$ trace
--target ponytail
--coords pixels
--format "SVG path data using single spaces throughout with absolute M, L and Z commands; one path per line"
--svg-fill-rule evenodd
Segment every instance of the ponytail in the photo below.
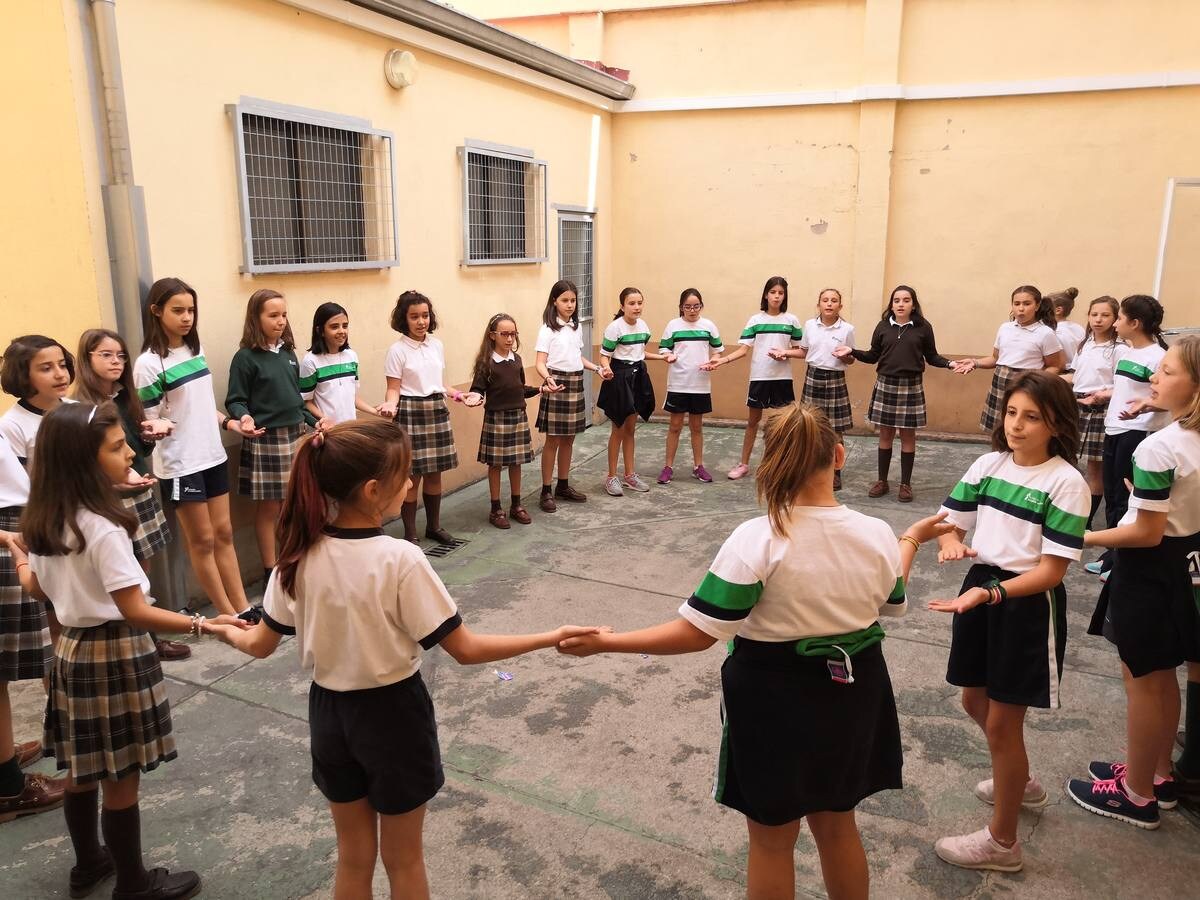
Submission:
M 832 466 L 838 438 L 825 413 L 817 407 L 802 403 L 794 405 L 767 423 L 765 434 L 765 453 L 756 474 L 757 500 L 767 506 L 772 531 L 783 537 L 787 537 L 787 521 L 798 494 L 814 476 Z
M 1143 333 L 1155 340 L 1163 349 L 1167 347 L 1161 326 L 1164 318 L 1164 309 L 1159 301 L 1148 295 L 1129 295 L 1121 301 L 1120 307 L 1127 319 L 1138 320 Z
M 635 293 L 640 296 L 644 296 L 638 288 L 634 287 L 626 287 L 619 293 L 619 310 L 613 315 L 613 321 L 623 316 L 624 312 L 624 306 L 627 298 Z
M 406 431 L 390 422 L 349 421 L 306 438 L 301 445 L 294 461 L 276 531 L 279 550 L 277 569 L 282 587 L 289 594 L 294 593 L 298 564 L 320 537 L 330 518 L 331 501 L 340 503 L 348 500 L 368 481 L 392 482 L 400 489 L 411 464 L 411 446 Z

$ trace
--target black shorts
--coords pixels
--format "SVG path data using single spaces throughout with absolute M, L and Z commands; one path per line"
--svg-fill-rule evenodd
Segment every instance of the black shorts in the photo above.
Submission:
M 689 393 L 668 391 L 663 409 L 666 413 L 677 414 L 685 413 L 702 415 L 712 412 L 712 405 L 711 394 L 705 393 Z
M 337 692 L 312 683 L 309 695 L 309 716 L 313 781 L 327 800 L 334 803 L 345 803 L 367 798 L 373 810 L 386 816 L 410 812 L 433 798 L 444 783 L 433 705 L 419 672 L 401 681 L 373 689 Z
M 1010 597 L 996 605 L 983 604 L 953 617 L 952 640 L 946 679 L 951 684 L 962 687 L 985 687 L 989 699 L 1008 704 L 1046 708 L 1059 708 L 1059 692 L 1066 642 L 1066 590 L 1060 583 L 1054 590 L 1034 596 Z M 978 564 L 971 566 L 959 592 L 983 585 L 994 578 L 1005 581 L 1017 575 L 994 566 Z
M 751 380 L 749 384 L 747 403 L 747 407 L 760 409 L 785 407 L 795 402 L 794 386 L 791 379 L 782 379 L 778 380 Z
M 163 499 L 167 502 L 177 503 L 190 502 L 203 502 L 230 493 L 227 463 L 221 463 L 202 471 L 167 480 L 162 485 Z

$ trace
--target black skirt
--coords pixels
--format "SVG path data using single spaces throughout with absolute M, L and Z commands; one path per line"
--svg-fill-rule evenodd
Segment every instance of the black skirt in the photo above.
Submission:
M 713 798 L 763 825 L 781 825 L 815 812 L 852 810 L 862 800 L 878 791 L 902 788 L 902 749 L 896 707 L 885 658 L 878 644 L 853 656 L 853 684 L 833 682 L 826 658 L 798 656 L 794 642 L 767 643 L 738 638 L 722 669 L 723 734 Z
M 597 398 L 597 405 L 611 421 L 621 426 L 630 415 L 637 414 L 645 421 L 649 420 L 655 408 L 655 393 L 644 360 L 632 363 L 614 359 L 610 363 L 613 374 L 612 378 L 603 382 Z
M 1149 548 L 1118 548 L 1115 552 L 1113 568 L 1103 588 L 1088 630 L 1089 634 L 1102 635 L 1116 645 L 1119 657 L 1135 678 L 1155 671 L 1173 669 L 1184 662 L 1200 662 L 1200 595 L 1193 585 L 1188 566 L 1190 553 L 1200 553 L 1200 534 L 1185 537 L 1164 537 L 1158 546 Z

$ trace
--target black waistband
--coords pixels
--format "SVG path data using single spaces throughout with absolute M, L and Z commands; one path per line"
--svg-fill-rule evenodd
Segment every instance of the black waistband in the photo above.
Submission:
M 627 361 L 616 359 L 610 359 L 609 366 L 615 370 L 624 369 L 636 369 L 642 366 L 644 361 L 643 360 L 633 361 Z
M 776 661 L 794 660 L 801 664 L 818 664 L 824 666 L 827 657 L 817 656 L 803 656 L 796 652 L 797 641 L 793 640 L 773 642 L 760 641 L 737 636 L 732 641 L 732 654 L 747 660 Z M 882 644 L 873 644 L 853 656 L 856 665 L 862 660 L 866 660 L 874 656 L 882 654 Z

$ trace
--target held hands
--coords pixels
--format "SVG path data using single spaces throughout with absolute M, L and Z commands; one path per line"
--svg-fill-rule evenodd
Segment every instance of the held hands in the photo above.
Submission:
M 706 372 L 713 372 L 724 364 L 725 361 L 723 357 L 714 357 L 708 361 L 699 365 L 698 370 Z
M 385 402 L 376 407 L 376 414 L 387 419 L 395 419 L 397 408 L 396 402 Z
M 606 381 L 610 380 L 614 377 L 614 373 L 608 365 L 601 365 L 597 367 L 596 374 Z
M 552 375 L 549 375 L 543 383 L 547 393 L 558 393 L 565 389 L 565 385 L 560 385 Z
M 609 626 L 595 626 L 591 627 L 569 626 L 562 626 L 557 631 L 559 638 L 557 642 L 558 653 L 582 657 L 589 656 L 603 651 L 605 635 L 611 634 L 613 629 Z
M 265 433 L 266 429 L 257 427 L 252 416 L 247 414 L 239 419 L 230 419 L 229 425 L 234 432 L 239 434 L 244 437 L 254 438 L 261 436 Z
M 778 361 L 782 361 L 789 358 L 789 352 L 778 348 L 769 348 L 766 354 L 772 359 Z
M 938 556 L 939 565 L 948 562 L 961 560 L 965 558 L 973 558 L 977 556 L 977 551 L 966 545 L 956 537 L 954 537 L 940 545 Z
M 989 592 L 981 587 L 974 587 L 952 600 L 935 599 L 928 602 L 927 608 L 932 611 L 956 613 L 962 613 L 988 602 L 990 598 Z
M 935 540 L 941 536 L 953 533 L 955 529 L 954 525 L 945 521 L 948 513 L 942 512 L 923 518 L 915 522 L 906 529 L 904 535 L 923 543 Z
M 670 351 L 667 351 L 662 354 L 662 360 L 668 364 L 674 363 L 678 358 L 676 354 Z
M 210 635 L 231 646 L 237 647 L 236 638 L 240 633 L 253 627 L 250 623 L 233 616 L 224 614 L 205 621 L 202 627 L 202 634 Z
M 480 393 L 472 391 L 467 393 L 462 396 L 462 402 L 464 406 L 473 408 L 482 405 L 484 401 L 483 397 Z
M 832 352 L 835 358 L 842 360 L 852 356 L 853 350 L 849 345 L 838 345 Z
M 976 368 L 975 360 L 971 359 L 961 359 L 953 362 L 951 366 L 952 373 L 963 375 L 968 374 Z
M 153 485 L 157 481 L 153 477 L 143 476 L 138 473 L 131 468 L 127 474 L 126 480 L 122 483 L 113 485 L 114 489 L 120 494 L 130 494 L 139 492 Z
M 140 423 L 140 436 L 144 441 L 155 442 L 169 436 L 173 431 L 175 426 L 173 422 L 167 419 L 161 418 L 156 418 L 152 419 L 148 419 Z

